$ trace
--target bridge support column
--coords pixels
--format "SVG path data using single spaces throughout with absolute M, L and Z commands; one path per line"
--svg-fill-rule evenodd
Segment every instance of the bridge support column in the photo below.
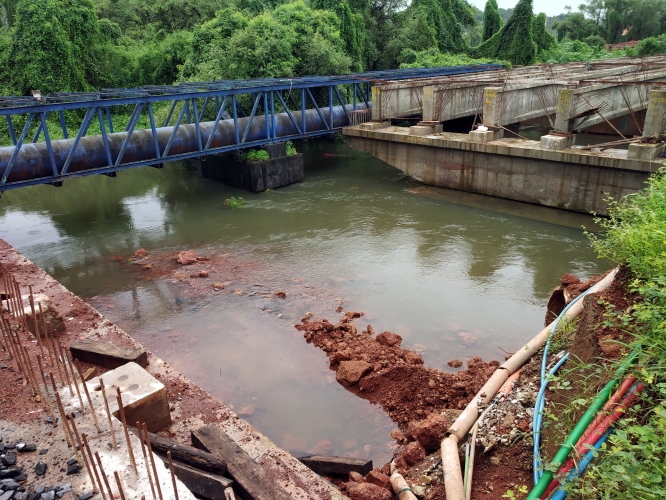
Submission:
M 541 149 L 554 150 L 559 150 L 571 147 L 575 141 L 575 135 L 571 133 L 571 127 L 572 121 L 570 118 L 575 107 L 575 95 L 572 89 L 560 89 L 558 93 L 558 98 L 554 129 L 550 134 L 541 137 L 540 142 Z
M 246 189 L 252 192 L 260 192 L 300 182 L 304 179 L 304 162 L 303 155 L 299 153 L 287 156 L 285 142 L 266 145 L 264 148 L 269 154 L 270 159 L 261 161 L 250 161 L 243 159 L 242 155 L 235 153 L 230 153 L 219 155 L 210 155 L 206 160 L 201 162 L 201 175 L 204 179 L 224 182 L 228 185 Z
M 501 94 L 502 89 L 498 87 L 486 87 L 483 92 L 483 117 L 482 124 L 488 130 L 472 130 L 469 134 L 469 139 L 471 142 L 486 143 L 502 138 L 504 131 L 500 126 L 501 118 L 501 100 L 498 96 L 498 93 Z
M 650 160 L 654 159 L 663 149 L 661 138 L 666 118 L 666 90 L 651 90 L 642 136 L 646 142 L 629 145 L 628 154 L 628 159 Z

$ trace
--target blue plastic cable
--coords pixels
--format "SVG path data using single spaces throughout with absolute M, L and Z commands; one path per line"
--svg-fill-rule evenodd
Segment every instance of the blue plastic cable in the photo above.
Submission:
M 554 322 L 545 345 L 544 350 L 540 374 L 540 389 L 536 401 L 532 420 L 533 438 L 533 469 L 534 485 L 538 482 L 542 474 L 541 466 L 540 443 L 540 432 L 543 416 L 542 412 L 545 405 L 545 393 L 548 383 L 548 377 L 546 375 L 546 367 L 550 343 L 560 321 L 572 306 L 590 292 L 593 288 L 590 288 L 571 301 L 558 316 Z M 549 371 L 548 376 L 552 376 L 568 358 L 568 353 Z
M 537 398 L 533 415 L 533 458 L 534 480 L 535 484 L 537 483 L 541 476 L 540 435 L 540 431 L 542 419 L 542 414 L 545 398 L 545 393 L 548 383 L 548 378 L 545 378 L 543 383 L 541 385 Z M 567 352 L 555 365 L 547 375 L 552 376 L 568 358 L 569 354 Z

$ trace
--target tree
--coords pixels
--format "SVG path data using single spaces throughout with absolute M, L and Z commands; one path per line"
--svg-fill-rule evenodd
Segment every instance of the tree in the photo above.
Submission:
M 537 49 L 537 54 L 541 54 L 541 52 L 548 49 L 556 43 L 555 39 L 551 34 L 547 32 L 546 25 L 546 17 L 545 13 L 540 13 L 539 15 L 533 18 L 532 25 L 532 36 Z
M 91 0 L 21 0 L 18 4 L 11 54 L 12 68 L 10 87 L 15 91 L 25 95 L 33 89 L 39 89 L 44 94 L 57 91 L 81 91 L 91 89 L 87 81 L 93 78 L 95 69 L 92 50 L 99 36 L 97 14 Z
M 352 71 L 359 72 L 363 71 L 364 63 L 364 53 L 366 37 L 365 22 L 362 14 L 353 12 L 347 1 L 343 1 L 336 7 L 335 11 L 340 21 L 340 34 L 345 46 L 346 53 L 351 59 L 352 63 L 351 67 Z
M 462 36 L 461 24 L 455 16 L 451 0 L 413 0 L 412 4 L 412 8 L 421 11 L 429 23 L 435 30 L 438 47 L 441 52 L 445 52 L 458 53 L 463 52 L 467 49 Z
M 482 41 L 485 41 L 492 37 L 495 33 L 499 31 L 501 27 L 501 18 L 499 14 L 498 5 L 496 0 L 487 0 L 484 10 L 483 17 L 483 34 Z
M 530 65 L 535 61 L 537 53 L 537 46 L 534 42 L 532 28 L 532 0 L 519 0 L 508 22 L 496 33 L 489 39 L 471 51 L 474 57 L 486 57 L 507 60 L 516 65 Z
M 294 31 L 277 20 L 270 13 L 264 12 L 250 20 L 246 28 L 234 34 L 230 39 L 228 55 L 223 62 L 224 66 L 219 77 L 238 79 L 286 77 L 295 76 L 299 61 L 293 54 L 293 47 L 297 41 L 297 36 Z
M 407 10 L 399 18 L 398 27 L 394 38 L 388 43 L 383 52 L 384 66 L 393 68 L 398 66 L 402 62 L 401 54 L 406 50 L 412 50 L 414 53 L 437 47 L 437 42 L 435 29 L 429 24 L 422 10 Z

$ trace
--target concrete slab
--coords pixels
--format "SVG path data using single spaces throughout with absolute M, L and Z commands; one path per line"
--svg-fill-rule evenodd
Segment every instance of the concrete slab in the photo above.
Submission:
M 111 369 L 117 368 L 129 362 L 133 362 L 145 368 L 148 364 L 147 357 L 147 353 L 145 349 L 138 349 L 134 347 L 120 346 L 106 342 L 90 339 L 81 339 L 69 348 L 73 357 L 81 361 Z
M 136 363 L 130 362 L 99 377 L 92 379 L 86 383 L 95 406 L 103 407 L 103 402 L 100 383 L 100 377 L 103 381 L 110 411 L 119 419 L 119 410 L 116 399 L 116 388 L 120 388 L 122 400 L 128 425 L 133 425 L 137 422 L 145 422 L 149 432 L 156 432 L 171 424 L 171 419 L 165 386 L 159 381 Z

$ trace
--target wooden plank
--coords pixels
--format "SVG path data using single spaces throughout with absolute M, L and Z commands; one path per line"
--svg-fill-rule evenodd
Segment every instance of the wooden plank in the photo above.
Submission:
M 225 500 L 224 489 L 233 485 L 233 481 L 225 477 L 207 472 L 202 471 L 183 463 L 177 461 L 173 461 L 174 472 L 177 478 L 194 494 L 207 500 Z M 161 457 L 167 467 L 169 462 L 165 457 Z
M 244 499 L 259 500 L 290 500 L 290 497 L 285 490 L 234 441 L 216 425 L 210 424 L 191 432 L 193 446 L 211 453 L 227 462 L 228 472 L 235 482 L 236 489 Z
M 71 346 L 70 350 L 74 358 L 84 362 L 112 369 L 117 368 L 129 362 L 134 362 L 144 368 L 148 365 L 147 353 L 145 350 L 124 346 L 119 346 L 105 342 L 89 339 L 82 339 Z
M 373 468 L 373 464 L 372 460 L 350 458 L 331 456 L 315 456 L 317 455 L 298 458 L 301 462 L 320 475 L 330 475 L 328 474 L 347 475 L 353 471 L 366 476 Z
M 211 473 L 221 475 L 227 471 L 227 465 L 224 460 L 210 453 L 188 445 L 183 445 L 172 440 L 149 432 L 149 438 L 154 452 L 166 456 L 167 451 L 170 451 L 173 459 L 184 463 L 197 469 Z M 133 432 L 137 433 L 135 428 L 131 428 Z

